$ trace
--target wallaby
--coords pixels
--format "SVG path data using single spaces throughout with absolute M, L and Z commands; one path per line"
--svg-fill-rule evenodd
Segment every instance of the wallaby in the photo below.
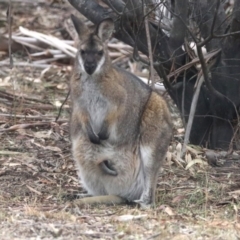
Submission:
M 108 52 L 107 43 L 114 30 L 114 22 L 110 19 L 106 19 L 99 23 L 95 30 L 91 31 L 80 19 L 72 15 L 71 17 L 79 37 L 79 44 L 70 85 L 71 92 L 72 110 L 70 125 L 70 130 L 72 145 L 72 151 L 82 184 L 90 195 L 96 196 L 105 195 L 115 195 L 126 200 L 140 203 L 142 207 L 154 204 L 156 187 L 159 169 L 165 157 L 172 134 L 172 125 L 168 108 L 163 98 L 133 74 L 112 65 Z

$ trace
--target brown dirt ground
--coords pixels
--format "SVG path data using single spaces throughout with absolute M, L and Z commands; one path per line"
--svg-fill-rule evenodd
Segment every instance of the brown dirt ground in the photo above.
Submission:
M 78 180 L 73 160 L 71 156 L 68 132 L 69 102 L 65 104 L 59 122 L 54 121 L 59 109 L 54 103 L 63 102 L 68 91 L 68 84 L 70 73 L 64 62 L 64 65 L 52 68 L 44 73 L 40 70 L 27 67 L 9 69 L 1 67 L 0 72 L 0 233 L 0 239 L 130 239 L 169 239 L 178 240 L 199 239 L 234 240 L 240 239 L 240 206 L 239 201 L 240 187 L 239 167 L 233 166 L 225 168 L 197 165 L 193 170 L 186 170 L 173 162 L 166 162 L 159 178 L 157 193 L 157 204 L 155 209 L 143 210 L 134 205 L 106 206 L 101 205 L 95 206 L 73 207 L 68 203 L 76 198 L 78 194 L 84 192 Z M 45 4 L 31 5 L 13 4 L 14 12 L 13 32 L 20 25 L 32 29 L 60 37 L 61 21 L 71 13 L 71 8 L 55 1 L 51 6 L 47 0 Z M 13 54 L 15 61 L 28 59 L 26 52 L 18 52 Z M 7 5 L 0 2 L 0 20 L 4 19 Z M 6 32 L 6 25 L 0 27 L 1 33 Z M 3 52 L 0 61 L 8 57 Z M 22 124 L 29 124 L 25 129 Z

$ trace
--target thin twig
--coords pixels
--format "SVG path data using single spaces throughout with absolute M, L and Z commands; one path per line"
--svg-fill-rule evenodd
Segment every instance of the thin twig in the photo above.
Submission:
M 48 68 L 52 66 L 51 64 L 39 64 L 24 62 L 17 62 L 13 64 L 15 65 L 13 66 L 18 67 L 30 67 L 44 69 Z M 9 62 L 3 61 L 1 63 L 0 61 L 0 66 L 10 66 Z
M 118 16 L 122 16 L 123 15 L 123 11 L 119 12 L 116 8 L 117 7 L 113 6 L 112 0 L 107 0 L 105 1 L 104 1 Z M 124 6 L 121 8 L 124 9 Z
M 147 238 L 147 240 L 158 238 L 161 234 L 161 232 L 160 232 L 158 233 L 157 233 Z
M 208 37 L 198 44 L 199 47 L 203 47 L 205 45 L 211 40 L 214 38 L 214 30 L 217 18 L 218 11 L 220 6 L 220 0 L 217 0 L 216 6 L 213 19 L 211 27 L 210 34 Z
M 150 65 L 149 78 L 151 82 L 151 86 L 154 90 L 155 83 L 154 76 L 153 57 L 152 49 L 151 38 L 149 28 L 148 16 L 147 15 L 144 19 L 146 34 L 148 50 L 149 60 Z M 144 16 L 146 11 L 146 7 L 144 4 L 143 8 L 144 14 Z
M 16 131 L 16 130 L 29 128 L 36 127 L 45 126 L 49 126 L 54 122 L 52 121 L 47 121 L 45 122 L 38 122 L 22 124 L 17 124 L 12 126 L 8 128 L 0 128 L 0 132 L 7 132 Z M 58 123 L 64 123 L 67 121 L 65 120 L 58 120 Z
M 183 83 L 182 96 L 182 110 L 181 108 L 182 114 L 181 114 L 182 116 L 182 120 L 184 128 L 186 126 L 186 122 L 184 117 L 185 113 L 185 98 L 186 82 L 186 71 L 184 71 Z
M 32 97 L 22 96 L 15 94 L 10 93 L 0 90 L 0 97 L 1 97 L 12 100 L 16 99 L 20 100 L 24 102 L 25 100 L 25 102 L 28 101 L 32 101 L 45 104 L 47 103 L 46 101 L 36 98 Z M 50 102 L 49 104 L 51 104 Z
M 31 4 L 46 3 L 46 0 L 33 0 L 35 1 L 31 0 L 11 0 L 13 3 L 22 3 Z M 7 3 L 9 0 L 0 0 L 1 3 Z
M 15 131 L 20 129 L 24 129 L 33 127 L 46 126 L 51 125 L 52 122 L 48 121 L 50 122 L 39 122 L 24 124 L 17 124 L 12 126 L 8 128 L 2 129 L 0 129 L 0 132 L 4 132 Z
M 206 43 L 205 44 L 210 41 L 213 37 L 212 33 L 211 35 L 201 42 L 199 42 L 197 38 L 194 34 L 186 24 L 184 20 L 174 12 L 170 9 L 168 8 L 169 11 L 182 22 L 185 26 L 185 27 L 191 36 L 194 42 L 196 43 L 198 56 L 199 58 L 202 69 L 203 74 L 205 83 L 208 89 L 212 94 L 213 95 L 220 97 L 224 97 L 224 95 L 222 94 L 213 87 L 209 78 L 207 66 L 203 56 L 202 47 L 202 42 Z M 215 20 L 213 18 L 211 29 L 214 29 Z M 213 16 L 216 17 L 216 14 Z
M 8 30 L 9 34 L 8 43 L 8 47 L 9 55 L 10 63 L 9 67 L 12 68 L 13 68 L 13 64 L 12 51 L 12 47 L 11 49 L 12 43 L 12 4 L 11 0 L 9 0 L 9 5 L 7 14 L 8 22 Z
M 202 70 L 199 74 L 197 81 L 197 86 L 194 94 L 193 97 L 191 105 L 190 112 L 188 120 L 185 134 L 184 139 L 183 147 L 182 149 L 181 156 L 182 158 L 185 154 L 186 150 L 187 143 L 188 145 L 191 130 L 194 117 L 198 100 L 199 95 L 201 87 L 204 81 L 204 76 L 202 74 Z
M 48 115 L 50 116 L 44 115 L 40 115 L 36 116 L 32 115 L 31 116 L 27 115 L 19 115 L 4 113 L 0 113 L 0 116 L 3 117 L 15 118 L 24 119 L 28 119 L 43 120 L 43 119 L 45 120 L 54 121 L 54 116 Z M 67 119 L 66 120 L 67 122 Z
M 60 107 L 58 114 L 55 120 L 57 122 L 61 114 L 62 109 L 68 98 L 70 94 L 70 88 L 65 99 Z

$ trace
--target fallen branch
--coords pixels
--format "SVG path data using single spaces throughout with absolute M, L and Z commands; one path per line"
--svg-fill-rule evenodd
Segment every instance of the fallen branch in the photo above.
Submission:
M 189 139 L 191 130 L 194 117 L 198 100 L 199 95 L 201 87 L 204 81 L 204 75 L 203 77 L 202 72 L 200 72 L 197 81 L 197 86 L 194 94 L 193 97 L 191 105 L 190 112 L 188 120 L 185 134 L 184 139 L 183 147 L 182 149 L 181 156 L 182 158 L 185 154 L 187 145 L 189 143 Z
M 43 126 L 49 126 L 54 122 L 50 121 L 48 122 L 37 122 L 33 123 L 21 124 L 17 124 L 12 126 L 8 128 L 2 129 L 0 129 L 0 132 L 7 132 L 16 131 L 16 130 L 29 128 Z M 58 120 L 58 123 L 63 123 L 66 121 Z
M 35 32 L 37 31 L 32 31 L 22 27 L 19 27 L 20 32 L 27 36 L 33 37 L 40 41 L 56 48 L 60 50 L 69 56 L 73 58 L 74 58 L 77 52 L 76 48 L 75 48 L 55 37 L 46 35 L 41 33 Z
M 40 103 L 46 104 L 46 101 L 42 100 L 37 98 L 24 96 L 10 93 L 0 90 L 0 97 L 5 98 L 11 100 L 17 99 L 22 101 L 24 102 L 28 101 L 32 101 Z M 51 103 L 47 102 L 47 103 L 52 105 Z
M 13 66 L 12 50 L 12 4 L 11 0 L 7 1 L 9 2 L 8 10 L 7 12 L 8 28 L 9 35 L 8 48 L 9 54 L 10 64 L 10 68 L 14 67 Z
M 13 118 L 26 119 L 30 119 L 41 120 L 45 119 L 43 120 L 55 121 L 54 118 L 56 116 L 50 116 L 52 115 L 47 116 L 45 115 L 35 116 L 21 115 L 15 114 L 17 115 L 12 114 L 2 113 L 0 113 L 0 116 L 3 117 Z M 61 119 L 61 121 L 69 121 L 66 119 Z
M 22 62 L 15 62 L 14 65 L 16 67 L 28 67 L 39 68 L 44 69 L 48 68 L 52 66 L 51 64 L 38 64 L 34 63 Z M 10 63 L 5 61 L 1 61 L 0 64 L 0 66 L 10 66 Z

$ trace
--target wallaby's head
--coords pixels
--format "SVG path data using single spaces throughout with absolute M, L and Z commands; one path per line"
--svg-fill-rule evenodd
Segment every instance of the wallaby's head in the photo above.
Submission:
M 107 42 L 111 36 L 113 32 L 114 28 L 114 23 L 112 19 L 106 19 L 100 22 L 96 27 L 95 31 L 91 31 L 81 20 L 73 15 L 70 16 L 72 20 L 75 28 L 78 34 L 80 42 L 78 49 L 77 58 L 79 66 L 83 72 L 85 72 L 90 75 L 101 72 L 103 66 L 108 59 Z

